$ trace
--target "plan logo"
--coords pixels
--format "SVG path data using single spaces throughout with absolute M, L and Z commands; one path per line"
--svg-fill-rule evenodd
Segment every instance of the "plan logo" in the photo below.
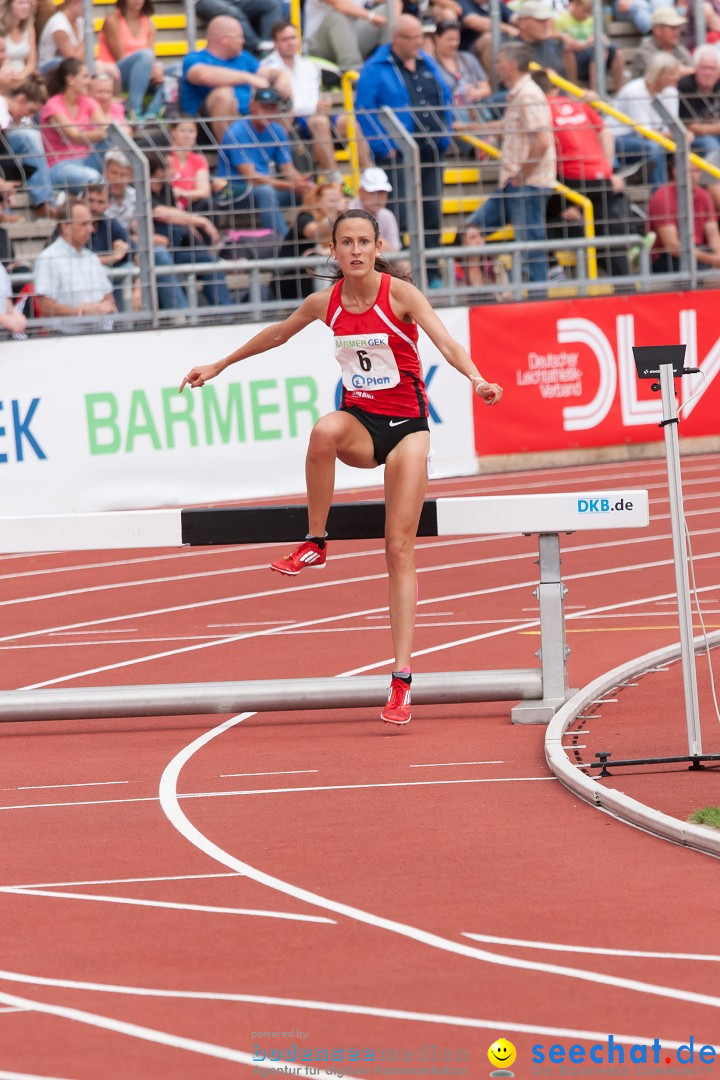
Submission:
M 577 501 L 577 512 L 583 514 L 588 514 L 609 513 L 613 511 L 631 511 L 635 504 L 631 501 L 621 498 L 613 503 L 607 498 L 589 498 L 579 498 Z

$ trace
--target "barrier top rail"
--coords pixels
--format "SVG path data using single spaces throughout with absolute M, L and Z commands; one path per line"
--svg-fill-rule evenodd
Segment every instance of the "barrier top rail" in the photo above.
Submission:
M 0 553 L 21 553 L 47 551 L 96 550 L 292 542 L 307 532 L 307 508 L 303 504 L 277 507 L 240 507 L 143 510 L 0 518 Z M 648 492 L 641 489 L 610 489 L 510 496 L 451 497 L 425 500 L 417 536 L 496 535 L 500 533 L 542 534 L 591 530 L 644 528 L 649 524 Z M 386 508 L 383 502 L 337 503 L 331 507 L 327 531 L 334 540 L 383 538 Z
M 641 136 L 660 145 L 667 151 L 674 152 L 677 147 L 675 141 L 642 125 L 635 123 L 630 117 L 607 102 L 600 99 L 587 100 L 587 92 L 578 86 L 554 72 L 543 68 L 535 62 L 531 62 L 530 66 L 532 70 L 544 70 L 554 85 L 572 95 L 585 100 L 598 111 L 612 117 L 633 130 Z M 720 168 L 715 167 L 697 154 L 691 152 L 688 157 L 691 163 L 716 179 L 720 179 Z

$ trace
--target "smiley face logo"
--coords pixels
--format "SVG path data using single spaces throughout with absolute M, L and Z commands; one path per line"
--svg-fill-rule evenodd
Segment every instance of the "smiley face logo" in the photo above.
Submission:
M 488 1058 L 492 1066 L 501 1069 L 506 1069 L 514 1063 L 516 1059 L 516 1050 L 513 1044 L 504 1038 L 499 1038 L 488 1048 Z

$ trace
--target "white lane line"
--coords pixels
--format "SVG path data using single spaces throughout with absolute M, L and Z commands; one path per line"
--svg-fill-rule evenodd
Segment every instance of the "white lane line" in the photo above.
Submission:
M 332 1013 L 431 1023 L 457 1027 L 542 1035 L 552 1037 L 604 1042 L 608 1041 L 609 1033 L 605 1032 L 543 1025 L 533 1025 L 494 1019 L 464 1017 L 354 1004 L 303 999 L 272 997 L 265 995 L 161 989 L 32 976 L 0 969 L 0 980 L 36 986 L 160 999 L 218 1001 L 302 1009 Z M 651 1044 L 657 1033 L 653 1037 L 613 1033 L 614 1042 L 631 1045 Z M 669 1049 L 678 1049 L 688 1042 L 662 1037 L 661 1044 Z M 701 1045 L 712 1045 L 709 1041 Z
M 73 1008 L 50 1004 L 16 996 L 0 991 L 0 1000 L 10 1005 L 73 1021 L 151 1042 L 208 1056 L 247 1065 L 257 1065 L 250 1054 L 217 1045 L 180 1036 Z
M 562 944 L 510 938 L 463 932 L 463 936 L 486 943 L 549 951 L 605 956 L 698 961 L 705 962 L 720 963 L 720 955 L 683 952 L 667 952 L 619 949 Z
M 65 1078 L 51 1077 L 45 1074 L 34 1074 L 20 1073 L 12 1071 L 0 1070 L 0 1080 L 69 1080 L 69 1078 Z M 0 1009 L 0 1012 L 23 1011 L 29 1011 L 26 1009 Z
M 242 634 L 172 650 L 168 650 L 93 668 L 24 686 L 25 690 L 40 688 L 66 682 L 70 680 L 109 671 L 227 644 L 232 644 L 252 638 L 276 636 L 285 628 L 271 628 L 253 633 Z M 535 628 L 540 624 L 538 620 L 526 623 L 504 628 L 485 634 L 476 635 L 426 649 L 413 652 L 414 657 L 422 656 L 493 637 Z M 417 607 L 449 600 L 465 599 L 533 587 L 537 582 L 527 581 L 420 600 Z M 352 612 L 294 624 L 295 628 L 316 625 L 321 622 L 334 623 L 378 611 L 387 610 L 386 604 L 380 607 Z M 639 603 L 646 603 L 651 598 L 643 598 L 599 607 L 593 610 L 599 612 L 635 606 Z M 623 567 L 621 572 L 635 572 L 642 569 L 671 565 L 672 559 Z M 605 569 L 566 576 L 565 582 L 607 575 Z M 265 590 L 245 597 L 256 599 L 288 590 Z M 369 667 L 358 669 L 351 674 L 383 667 L 393 661 L 385 659 Z M 205 606 L 205 601 L 166 610 L 161 612 L 167 614 L 178 610 Z M 0 641 L 14 640 L 29 636 L 39 636 L 37 631 L 4 637 Z M 716 559 L 720 552 L 695 557 L 696 563 L 706 558 Z M 717 583 L 697 590 L 697 594 L 717 588 Z M 321 583 L 298 588 L 310 589 L 328 587 Z M 332 582 L 327 584 L 356 583 L 360 579 L 348 579 L 343 582 Z M 136 614 L 116 617 L 120 619 L 140 617 Z M 240 598 L 236 597 L 210 603 L 227 602 Z M 373 576 L 377 579 L 385 579 L 386 573 Z M 426 572 L 443 568 L 427 568 Z M 573 619 L 573 613 L 569 613 L 567 619 Z M 672 592 L 660 596 L 671 597 Z M 98 620 L 105 623 L 112 619 Z M 456 567 L 461 564 L 452 564 Z
M 81 788 L 95 786 L 111 786 L 128 785 L 131 781 L 110 781 L 106 782 L 90 782 L 71 784 L 41 785 L 23 786 L 13 789 L 1 789 L 4 790 L 16 790 L 20 791 L 27 790 L 44 790 L 74 788 Z
M 438 786 L 445 786 L 461 784 L 491 784 L 525 782 L 556 781 L 553 775 L 538 777 L 514 777 L 448 780 L 418 781 L 296 787 L 269 789 L 246 789 L 226 791 L 192 792 L 179 795 L 180 799 L 199 799 L 281 794 L 306 793 L 316 791 L 333 791 L 361 789 Z M 51 808 L 130 804 L 137 803 L 158 802 L 158 796 L 118 799 L 79 800 L 40 804 L 21 804 L 0 806 L 0 811 L 19 810 L 34 810 Z M 0 887 L 0 892 L 7 891 Z
M 460 762 L 438 763 L 433 763 L 411 764 L 409 768 L 434 768 L 473 765 L 495 765 L 504 764 L 504 761 L 482 761 Z
M 680 1000 L 720 1008 L 720 997 L 581 969 L 505 956 L 449 939 L 407 924 L 381 916 L 313 892 L 254 867 L 221 848 L 201 832 L 184 813 L 177 790 L 180 774 L 186 764 L 212 741 L 241 723 L 254 714 L 246 712 L 230 718 L 205 732 L 184 747 L 168 764 L 161 777 L 159 791 L 162 808 L 172 826 L 191 844 L 222 865 L 242 872 L 260 884 L 297 900 L 372 927 L 447 953 L 479 960 L 485 963 L 523 971 L 535 971 L 599 985 L 605 988 L 611 987 L 671 1000 Z
M 232 871 L 199 874 L 141 877 L 85 880 L 77 881 L 26 883 L 13 886 L 0 887 L 0 892 L 18 889 L 53 888 L 115 884 L 119 884 L 197 880 L 220 878 L 236 878 L 244 876 Z
M 289 770 L 277 771 L 255 772 L 244 773 L 220 774 L 221 778 L 233 778 L 259 776 L 288 775 L 315 774 L 320 771 L 317 769 L 305 769 L 303 770 Z
M 8 894 L 88 901 L 174 910 L 261 917 L 300 922 L 323 923 L 334 923 L 335 920 L 322 917 L 260 909 L 247 909 L 150 900 L 96 894 L 76 893 L 53 891 L 36 888 L 5 888 L 0 891 Z

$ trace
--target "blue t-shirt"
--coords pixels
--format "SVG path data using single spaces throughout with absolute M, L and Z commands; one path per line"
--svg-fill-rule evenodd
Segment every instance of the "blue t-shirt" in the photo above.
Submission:
M 200 64 L 231 69 L 237 71 L 256 73 L 259 67 L 259 61 L 245 50 L 233 59 L 220 59 L 205 49 L 188 54 L 183 61 L 180 89 L 180 99 L 181 109 L 184 114 L 193 116 L 197 115 L 212 87 L 194 85 L 187 81 L 188 72 L 193 66 Z M 234 88 L 240 114 L 248 114 L 252 88 L 246 84 L 234 86 Z
M 251 121 L 240 119 L 227 129 L 221 144 L 217 170 L 217 177 L 238 180 L 238 165 L 251 163 L 258 174 L 271 176 L 277 167 L 292 161 L 292 157 L 286 132 L 279 123 L 271 123 L 263 130 L 257 131 Z

